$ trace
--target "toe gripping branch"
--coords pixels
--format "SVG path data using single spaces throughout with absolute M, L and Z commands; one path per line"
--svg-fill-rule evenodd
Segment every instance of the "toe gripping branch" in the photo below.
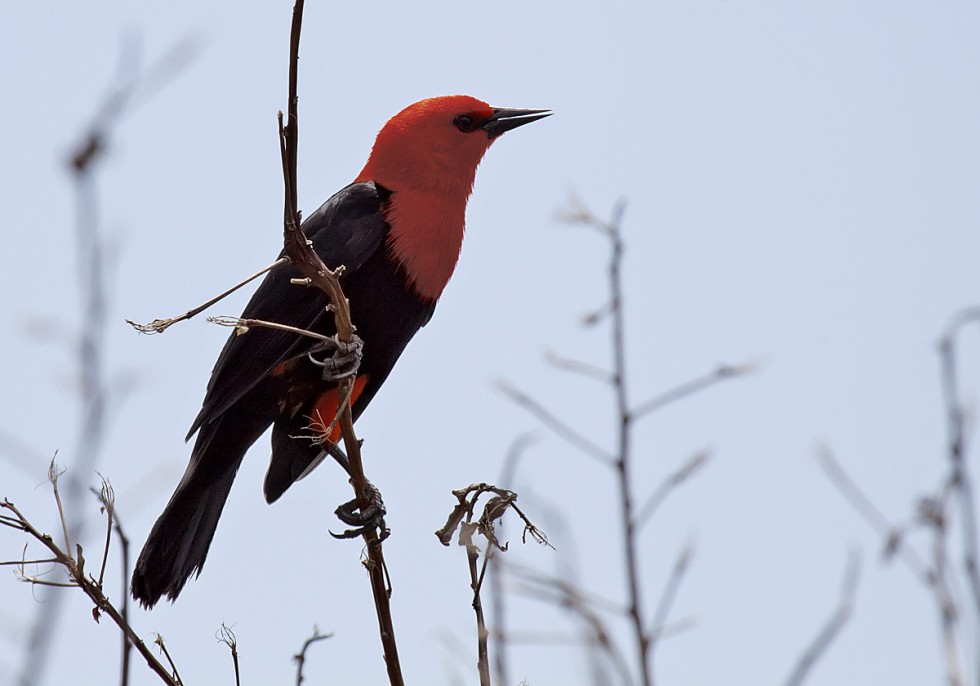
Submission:
M 337 335 L 324 339 L 308 353 L 308 357 L 311 362 L 322 369 L 322 378 L 327 381 L 338 381 L 357 374 L 363 355 L 363 340 L 355 334 L 350 342 L 340 341 Z M 320 353 L 328 353 L 330 357 L 325 357 L 322 361 L 315 358 L 314 355 Z
M 342 522 L 354 528 L 346 530 L 339 534 L 330 532 L 333 537 L 339 539 L 350 539 L 362 536 L 367 531 L 374 530 L 378 531 L 378 543 L 384 541 L 391 533 L 385 521 L 386 509 L 379 489 L 370 482 L 366 480 L 367 504 L 363 509 L 358 498 L 352 500 L 342 504 L 336 508 L 335 513 Z M 326 450 L 349 474 L 349 461 L 346 455 L 340 447 L 331 443 Z
M 352 527 L 339 534 L 331 533 L 335 538 L 344 539 L 356 538 L 371 530 L 377 530 L 379 543 L 391 535 L 384 518 L 386 511 L 380 491 L 372 483 L 365 481 L 366 499 L 356 498 L 337 507 L 335 513 L 342 522 Z M 322 341 L 307 354 L 311 362 L 322 369 L 322 378 L 326 381 L 339 381 L 357 374 L 363 355 L 363 340 L 354 334 L 350 343 L 339 340 L 339 336 L 335 335 Z M 340 447 L 328 441 L 324 449 L 350 474 L 350 465 L 347 456 Z M 319 361 L 314 355 L 319 353 L 326 353 L 330 355 Z

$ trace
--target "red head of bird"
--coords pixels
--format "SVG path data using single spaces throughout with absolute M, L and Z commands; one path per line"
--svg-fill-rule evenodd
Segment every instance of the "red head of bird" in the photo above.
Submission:
M 463 236 L 466 203 L 473 186 L 476 170 L 483 156 L 497 137 L 506 131 L 549 115 L 547 110 L 495 108 L 471 96 L 453 95 L 426 99 L 410 105 L 390 119 L 378 134 L 368 161 L 355 181 L 373 181 L 393 193 L 385 215 L 391 227 L 389 246 L 391 253 L 404 268 L 409 281 L 418 295 L 427 300 L 437 300 L 451 276 L 458 258 Z

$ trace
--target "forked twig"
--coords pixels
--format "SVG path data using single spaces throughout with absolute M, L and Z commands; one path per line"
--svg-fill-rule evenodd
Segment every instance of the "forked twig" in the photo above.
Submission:
M 488 642 L 489 632 L 486 625 L 481 592 L 490 560 L 497 551 L 506 551 L 507 545 L 501 544 L 496 535 L 496 523 L 510 509 L 514 510 L 524 523 L 524 540 L 529 535 L 538 543 L 550 546 L 545 536 L 516 505 L 517 493 L 485 483 L 474 483 L 467 487 L 454 490 L 453 495 L 458 499 L 444 526 L 435 532 L 440 541 L 447 547 L 458 530 L 458 543 L 466 548 L 470 585 L 473 592 L 472 606 L 476 616 L 478 667 L 481 686 L 490 686 L 491 681 Z M 492 494 L 479 517 L 474 521 L 478 500 L 485 494 Z M 482 551 L 475 541 L 477 535 L 486 539 L 482 565 L 477 564 Z
M 331 638 L 334 634 L 320 634 L 318 627 L 314 626 L 313 634 L 306 639 L 303 644 L 299 653 L 292 657 L 297 664 L 297 669 L 296 686 L 300 686 L 304 680 L 303 670 L 305 665 L 307 652 L 311 645 L 316 642 Z
M 237 638 L 231 628 L 222 623 L 216 637 L 218 641 L 225 644 L 230 650 L 233 662 L 236 686 L 241 686 L 239 658 L 237 646 Z
M 80 588 L 94 604 L 93 614 L 97 620 L 103 614 L 107 615 L 125 635 L 145 660 L 152 671 L 168 686 L 180 686 L 181 682 L 172 663 L 173 674 L 158 660 L 104 593 L 95 579 L 85 573 L 84 566 L 84 559 L 81 554 L 81 546 L 77 546 L 75 556 L 61 549 L 48 534 L 41 533 L 19 510 L 13 503 L 5 499 L 0 504 L 0 509 L 11 513 L 0 518 L 0 524 L 21 530 L 46 547 L 52 554 L 56 562 L 68 572 L 69 583 L 59 585 Z M 51 582 L 46 582 L 24 575 L 24 580 L 32 584 L 55 585 Z

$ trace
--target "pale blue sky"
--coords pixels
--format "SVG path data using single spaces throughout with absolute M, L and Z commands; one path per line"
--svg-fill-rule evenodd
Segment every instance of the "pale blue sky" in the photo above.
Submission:
M 862 550 L 864 566 L 853 619 L 808 682 L 815 685 L 942 683 L 935 609 L 904 567 L 879 562 L 879 542 L 822 476 L 815 449 L 826 443 L 892 520 L 907 519 L 914 501 L 940 479 L 944 438 L 935 343 L 952 312 L 980 301 L 980 40 L 980 8 L 972 2 L 653 2 L 649 3 L 307 3 L 301 67 L 300 205 L 307 213 L 357 174 L 378 128 L 398 109 L 425 96 L 464 92 L 502 106 L 554 108 L 557 116 L 507 135 L 495 145 L 479 171 L 461 261 L 431 324 L 418 336 L 361 422 L 369 473 L 386 495 L 393 535 L 386 549 L 395 583 L 394 607 L 404 666 L 411 682 L 446 683 L 474 659 L 451 655 L 443 636 L 474 643 L 463 552 L 441 547 L 432 534 L 452 507 L 451 488 L 497 478 L 508 444 L 537 424 L 494 389 L 499 378 L 526 389 L 601 443 L 611 439 L 609 407 L 592 383 L 551 369 L 542 356 L 547 349 L 603 364 L 609 349 L 602 332 L 580 328 L 577 318 L 604 300 L 605 245 L 593 233 L 554 221 L 572 192 L 603 216 L 623 197 L 632 392 L 637 401 L 726 362 L 763 361 L 760 374 L 719 387 L 649 419 L 636 435 L 640 498 L 697 449 L 714 449 L 709 467 L 671 500 L 645 533 L 642 572 L 652 602 L 685 540 L 696 540 L 696 556 L 672 616 L 699 620 L 695 628 L 661 645 L 656 670 L 663 684 L 780 684 L 835 602 L 849 548 Z M 125 118 L 100 178 L 103 225 L 118 247 L 107 350 L 111 367 L 137 383 L 115 412 L 100 471 L 114 483 L 133 544 L 140 545 L 187 462 L 184 439 L 226 331 L 196 319 L 155 338 L 138 337 L 123 322 L 179 313 L 272 259 L 280 242 L 281 194 L 274 112 L 283 105 L 290 3 L 96 3 L 6 3 L 0 10 L 0 145 L 6 266 L 0 271 L 1 427 L 70 467 L 78 423 L 71 355 L 26 333 L 30 319 L 56 321 L 65 336 L 79 325 L 74 276 L 72 191 L 61 161 L 112 79 L 124 35 L 139 36 L 147 62 L 190 34 L 202 47 L 198 58 L 171 86 Z M 349 488 L 334 468 L 322 468 L 271 508 L 261 498 L 269 444 L 264 437 L 245 459 L 201 579 L 189 583 L 179 601 L 134 618 L 141 634 L 163 633 L 188 683 L 230 683 L 230 659 L 212 637 L 222 621 L 235 627 L 249 683 L 287 683 L 294 677 L 290 658 L 315 623 L 337 636 L 314 650 L 308 683 L 384 682 L 369 592 L 358 563 L 359 544 L 333 542 L 325 534 Z M 530 509 L 558 506 L 569 519 L 551 535 L 558 552 L 514 543 L 513 559 L 551 569 L 575 554 L 583 581 L 608 596 L 620 597 L 610 478 L 595 465 L 540 429 L 514 484 Z M 117 632 L 94 624 L 81 594 L 71 594 L 47 683 L 114 683 Z M 512 654 L 513 674 L 535 686 L 579 682 L 583 664 L 575 649 L 527 647 Z M 19 637 L 37 609 L 29 588 L 0 582 L 0 685 L 19 663 Z M 0 491 L 41 522 L 54 524 L 40 459 L 29 474 L 0 459 Z M 521 603 L 511 613 L 517 628 L 549 631 L 568 626 L 558 614 Z M 976 333 L 964 337 L 964 392 L 975 408 L 980 355 Z M 7 531 L 0 538 L 4 559 L 20 555 L 21 540 Z M 214 314 L 238 314 L 246 294 L 219 305 Z M 149 672 L 136 668 L 137 684 L 154 683 Z

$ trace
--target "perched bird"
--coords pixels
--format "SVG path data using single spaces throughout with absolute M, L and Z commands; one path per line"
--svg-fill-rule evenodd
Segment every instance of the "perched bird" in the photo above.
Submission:
M 356 421 L 381 386 L 411 337 L 428 322 L 456 264 L 463 239 L 466 203 L 472 191 L 477 167 L 488 148 L 502 133 L 552 114 L 546 110 L 494 108 L 476 98 L 459 95 L 426 99 L 409 106 L 389 120 L 378 134 L 367 163 L 352 184 L 339 191 L 303 222 L 303 230 L 326 266 L 345 266 L 341 281 L 363 349 L 352 398 L 352 415 Z M 166 508 L 154 526 L 136 564 L 131 593 L 144 607 L 152 607 L 164 594 L 174 601 L 191 575 L 200 572 L 238 468 L 248 448 L 272 425 L 272 457 L 263 489 L 270 504 L 323 460 L 325 441 L 338 442 L 339 427 L 325 434 L 338 408 L 337 384 L 324 375 L 324 354 L 314 339 L 280 330 L 255 327 L 245 335 L 231 335 L 215 364 L 201 409 L 187 437 L 197 434 L 189 464 Z M 336 331 L 325 294 L 290 283 L 300 273 L 287 264 L 269 273 L 244 309 L 241 317 L 273 321 L 331 336 Z

